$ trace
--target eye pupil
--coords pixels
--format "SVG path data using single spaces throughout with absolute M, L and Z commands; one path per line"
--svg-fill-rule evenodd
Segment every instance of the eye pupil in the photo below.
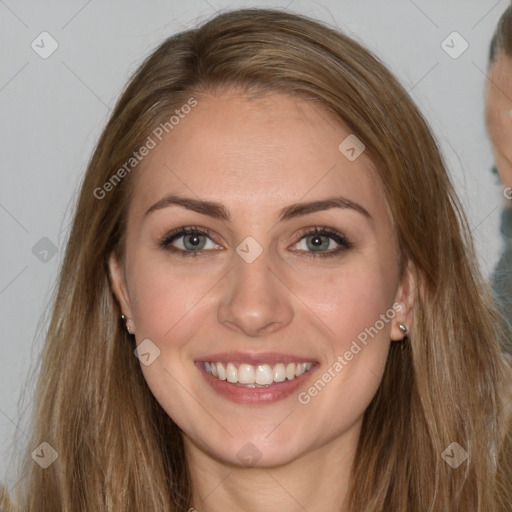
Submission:
M 192 234 L 185 237 L 184 238 L 184 246 L 188 249 L 202 249 L 204 246 L 206 242 L 202 237 L 204 235 Z
M 309 237 L 308 236 L 307 242 L 309 246 L 309 248 L 313 250 L 324 249 L 328 249 L 329 245 L 329 238 L 325 236 L 316 234 L 318 235 L 313 235 Z

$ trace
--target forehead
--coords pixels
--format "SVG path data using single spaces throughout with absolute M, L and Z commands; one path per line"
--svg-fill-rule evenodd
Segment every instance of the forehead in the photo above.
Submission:
M 339 145 L 352 133 L 317 102 L 279 94 L 251 97 L 239 92 L 197 95 L 197 106 L 179 122 L 146 157 L 135 177 L 133 205 L 137 209 L 156 201 L 167 193 L 181 193 L 206 200 L 222 201 L 234 208 L 276 208 L 302 199 L 309 200 L 341 194 L 353 200 L 369 203 L 373 209 L 388 212 L 387 205 L 379 180 L 370 160 L 364 152 L 354 160 L 346 157 L 355 155 L 341 151 Z

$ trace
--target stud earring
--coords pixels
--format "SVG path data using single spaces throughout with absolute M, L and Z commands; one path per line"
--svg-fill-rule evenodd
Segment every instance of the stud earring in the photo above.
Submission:
M 399 323 L 399 328 L 402 333 L 405 336 L 403 337 L 407 336 L 408 332 L 408 330 L 404 323 Z
M 131 334 L 131 325 L 129 325 L 130 320 L 126 318 L 126 317 L 123 313 L 121 316 L 122 321 L 125 322 L 125 325 L 128 332 L 129 333 Z

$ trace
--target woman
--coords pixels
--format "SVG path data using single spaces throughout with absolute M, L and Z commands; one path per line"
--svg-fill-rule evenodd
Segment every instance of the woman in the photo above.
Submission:
M 508 325 L 512 325 L 512 171 L 512 6 L 509 6 L 501 16 L 491 43 L 488 76 L 486 87 L 486 122 L 495 160 L 495 169 L 504 187 L 504 206 L 501 216 L 501 233 L 505 248 L 493 274 L 493 288 L 499 307 Z M 508 354 L 512 353 L 512 347 L 510 340 L 505 348 Z
M 510 371 L 501 355 L 499 321 L 477 267 L 467 227 L 430 130 L 402 87 L 376 58 L 349 38 L 321 24 L 296 15 L 270 10 L 241 10 L 219 15 L 199 28 L 170 37 L 141 66 L 120 99 L 94 153 L 81 190 L 46 345 L 36 400 L 34 435 L 19 498 L 19 510 L 156 511 L 280 510 L 351 511 L 510 511 L 510 416 L 506 409 Z

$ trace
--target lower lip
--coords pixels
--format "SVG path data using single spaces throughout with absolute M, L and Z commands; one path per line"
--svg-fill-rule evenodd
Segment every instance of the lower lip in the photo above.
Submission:
M 201 362 L 194 363 L 200 370 L 206 380 L 216 392 L 225 398 L 237 403 L 250 404 L 263 404 L 273 403 L 285 399 L 297 391 L 299 387 L 303 386 L 305 382 L 315 368 L 316 364 L 308 371 L 292 380 L 286 380 L 280 383 L 275 383 L 267 387 L 259 387 L 251 388 L 230 383 L 226 380 L 221 380 L 208 373 Z

